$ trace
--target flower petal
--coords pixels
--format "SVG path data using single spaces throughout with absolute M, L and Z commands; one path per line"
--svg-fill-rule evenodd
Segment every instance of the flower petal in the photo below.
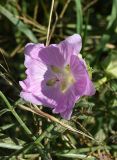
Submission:
M 38 105 L 42 105 L 52 108 L 56 106 L 56 101 L 53 99 L 46 96 L 48 95 L 44 95 L 41 89 L 42 89 L 41 87 L 41 83 L 38 82 L 40 81 L 34 81 L 33 85 L 32 82 L 32 80 L 27 79 L 23 81 L 20 81 L 20 85 L 21 85 L 23 90 L 22 91 L 20 94 L 20 98 L 21 97 L 25 100 L 34 104 Z M 54 94 L 53 91 L 52 93 Z
M 28 101 L 33 103 L 34 99 L 35 99 L 37 105 L 37 102 L 39 102 L 39 104 L 43 104 L 41 103 L 41 99 L 42 99 L 45 99 L 42 97 L 44 97 L 41 91 L 42 89 L 42 82 L 44 79 L 50 78 L 52 77 L 51 73 L 51 69 L 50 71 L 45 64 L 40 61 L 38 61 L 28 56 L 29 62 L 31 62 L 26 64 L 27 66 L 26 75 L 27 73 L 27 78 L 24 80 L 19 82 L 19 83 L 22 88 L 22 92 L 24 92 L 25 92 L 25 94 L 23 93 L 21 97 L 27 101 L 28 99 Z M 34 98 L 34 94 L 35 95 L 38 95 L 39 96 Z M 49 74 L 45 75 L 46 71 Z M 28 97 L 29 94 L 29 99 Z M 37 100 L 38 98 L 38 101 L 36 101 Z M 23 98 L 23 94 L 24 96 Z M 32 97 L 33 95 L 33 99 Z M 41 98 L 40 100 L 40 96 Z M 47 75 L 47 78 L 46 77 Z
M 21 85 L 23 90 L 22 91 L 20 94 L 20 98 L 21 97 L 25 100 L 34 104 L 38 105 L 42 105 L 47 106 L 47 107 L 52 108 L 56 106 L 56 101 L 53 99 L 46 96 L 48 95 L 44 95 L 42 91 L 41 85 L 42 84 L 38 82 L 40 81 L 34 81 L 33 85 L 32 82 L 32 80 L 27 79 L 25 80 L 20 82 L 20 86 Z M 48 94 L 52 96 L 54 96 L 50 94 L 50 93 Z M 55 94 L 52 92 L 51 92 L 51 93 Z
M 65 40 L 58 44 L 58 46 L 60 50 L 60 52 L 64 58 L 64 59 L 66 62 L 66 64 L 69 64 L 71 55 L 77 55 L 77 53 L 79 53 L 81 49 L 82 45 L 82 43 L 80 35 L 76 34 L 74 34 L 74 35 L 67 38 Z
M 58 67 L 62 67 L 64 64 L 64 60 L 61 54 L 60 53 L 60 52 L 57 46 L 55 45 L 51 45 L 47 47 L 42 49 L 41 50 L 39 54 L 40 59 L 41 59 L 44 64 L 52 66 L 51 65 Z
M 39 44 L 41 43 L 36 44 L 32 43 L 28 43 L 25 47 L 24 51 L 25 55 L 27 55 L 33 58 L 38 60 L 39 58 L 39 52 L 43 47 L 44 49 L 44 44 Z
M 56 106 L 54 107 L 53 112 L 54 113 L 60 113 L 65 111 L 67 106 L 65 105 L 67 100 L 67 97 L 64 95 L 60 95 L 62 96 L 59 96 L 58 102 Z
M 91 95 L 93 95 L 95 92 L 95 90 L 92 83 L 90 79 L 86 68 L 86 64 L 85 64 L 84 60 L 74 55 L 71 58 L 70 64 L 71 70 L 72 73 L 76 81 L 74 85 L 74 89 L 76 96 Z
M 74 76 L 76 82 L 74 84 L 74 88 L 76 95 L 78 95 L 82 96 L 85 91 L 86 87 L 86 81 L 87 83 L 86 77 L 87 73 L 86 68 L 82 62 L 78 57 L 79 56 L 72 55 L 71 58 L 70 65 L 71 71 L 73 75 L 73 78 Z
M 25 47 L 24 51 L 25 55 L 25 59 L 24 64 L 26 67 L 27 69 L 30 65 L 31 67 L 31 60 L 36 59 L 34 60 L 39 60 L 40 61 L 39 55 L 39 51 L 43 48 L 44 48 L 44 45 L 42 44 L 38 44 L 28 43 Z
M 26 64 L 27 69 L 26 72 L 27 75 L 32 76 L 32 78 L 36 77 L 40 77 L 42 80 L 44 77 L 45 73 L 48 69 L 46 65 L 42 62 L 38 60 L 38 61 L 29 57 L 27 57 L 26 56 L 26 60 L 28 58 L 28 62 Z
M 76 95 L 75 97 L 74 92 L 72 89 L 68 91 L 66 95 L 66 100 L 64 104 L 64 108 L 67 108 L 62 112 L 60 112 L 60 115 L 65 119 L 69 120 L 71 117 L 71 116 L 73 109 L 74 106 L 76 101 Z M 63 107 L 62 105 L 61 107 Z M 78 100 L 78 97 L 77 98 Z
M 28 85 L 26 81 L 26 80 L 22 81 L 19 81 L 19 83 L 23 90 L 27 90 L 27 85 Z
M 89 78 L 88 76 L 87 81 L 87 85 L 85 90 L 84 95 L 90 96 L 94 95 L 96 91 L 92 82 Z
M 52 86 L 48 86 L 47 84 L 48 78 L 46 78 L 42 81 L 41 86 L 41 92 L 43 96 L 39 98 L 42 100 L 44 106 L 45 105 L 46 105 L 50 107 L 52 106 L 54 109 L 56 107 L 58 103 L 61 96 L 61 93 L 59 88 L 59 84 L 57 83 Z M 39 96 L 37 92 L 36 91 L 35 95 Z
M 47 66 L 46 66 L 40 61 L 38 61 L 28 56 L 24 57 L 27 59 L 28 57 L 28 62 L 26 64 L 27 69 L 26 71 L 27 77 L 24 81 L 20 81 L 20 86 L 21 84 L 22 89 L 28 92 L 35 92 L 35 90 L 37 91 L 41 90 L 41 82 L 43 81 L 45 74 L 45 73 L 47 70 Z
M 73 55 L 72 54 L 70 61 L 70 68 L 73 75 L 76 80 L 77 80 L 82 77 L 83 77 L 87 74 L 87 70 L 85 65 L 81 59 L 82 58 L 77 57 L 79 56 Z

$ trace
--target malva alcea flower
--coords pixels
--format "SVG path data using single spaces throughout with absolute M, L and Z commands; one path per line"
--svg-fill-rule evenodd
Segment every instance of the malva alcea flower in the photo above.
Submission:
M 25 61 L 24 63 L 27 69 L 26 68 L 26 72 L 27 78 L 23 81 L 19 81 L 20 85 L 22 88 L 20 95 L 23 99 L 34 104 L 48 106 L 46 107 L 52 108 L 53 112 L 56 113 L 60 113 L 61 116 L 65 119 L 70 119 L 75 102 L 82 96 L 86 96 L 84 95 L 90 96 L 95 94 L 95 89 L 89 77 L 87 70 L 85 61 L 81 58 L 80 52 L 82 45 L 82 43 L 80 35 L 76 34 L 74 34 L 74 35 L 67 38 L 63 41 L 58 44 L 52 44 L 48 46 L 44 46 L 44 44 L 36 44 L 30 43 L 26 45 L 25 50 Z

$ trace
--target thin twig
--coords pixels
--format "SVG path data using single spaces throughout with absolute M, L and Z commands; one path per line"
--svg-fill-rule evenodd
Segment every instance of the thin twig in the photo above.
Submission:
M 52 0 L 51 8 L 50 13 L 49 22 L 48 26 L 47 33 L 46 46 L 50 43 L 49 42 L 48 39 L 49 41 L 50 28 L 52 17 L 53 10 L 54 6 L 54 0 Z
M 10 57 L 8 53 L 9 52 L 7 52 L 2 48 L 0 48 L 0 53 L 6 57 L 10 58 L 8 57 Z
M 55 13 L 56 17 L 55 21 L 51 30 L 50 37 L 49 35 L 48 43 L 50 43 L 51 38 L 55 30 L 57 22 L 58 22 L 58 17 L 57 13 Z
M 16 16 L 18 19 L 23 20 L 24 23 L 29 24 L 43 31 L 47 30 L 46 29 L 46 28 L 37 22 L 37 21 L 26 15 L 25 16 L 21 17 L 23 16 Z
M 92 1 L 87 5 L 84 7 L 83 12 L 84 12 L 93 5 L 99 0 L 95 0 L 93 1 Z
M 58 16 L 56 12 L 55 11 L 56 18 L 53 26 L 50 34 L 48 42 L 49 41 L 50 42 L 52 36 L 55 30 L 57 24 L 60 19 L 62 19 L 63 16 L 71 0 L 68 0 L 62 10 L 59 16 L 58 18 Z
M 71 0 L 67 0 L 67 1 L 64 6 L 61 12 L 59 18 L 60 16 L 60 20 L 62 18 L 69 4 Z
M 20 43 L 12 52 L 10 55 L 11 58 L 15 56 L 18 51 L 22 48 L 22 43 Z
M 1 48 L 0 47 L 0 52 L 2 55 L 5 63 L 8 70 L 8 72 L 10 72 L 10 68 L 9 68 L 8 64 L 4 55 L 4 53 L 7 53 Z
M 37 18 L 38 11 L 39 3 L 38 5 L 38 0 L 36 0 L 36 4 L 34 10 L 34 15 L 33 16 L 35 21 Z

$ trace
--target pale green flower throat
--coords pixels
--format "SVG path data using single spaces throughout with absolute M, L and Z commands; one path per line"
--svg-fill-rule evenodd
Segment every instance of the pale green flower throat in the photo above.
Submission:
M 46 85 L 51 87 L 54 86 L 58 81 L 60 85 L 60 89 L 64 94 L 68 89 L 75 81 L 75 80 L 71 72 L 70 67 L 68 64 L 65 68 L 64 66 L 64 69 L 61 69 L 57 67 L 52 65 L 51 68 L 52 72 L 55 74 L 55 78 L 53 78 L 47 81 L 46 84 Z

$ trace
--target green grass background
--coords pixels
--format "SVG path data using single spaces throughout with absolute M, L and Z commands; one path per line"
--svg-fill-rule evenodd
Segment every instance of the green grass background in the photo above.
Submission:
M 59 124 L 48 117 L 43 117 L 24 110 L 18 107 L 20 105 L 26 105 L 29 107 L 31 106 L 19 98 L 19 94 L 21 90 L 18 81 L 25 78 L 24 70 L 25 72 L 24 61 L 24 47 L 28 42 L 41 43 L 46 43 L 46 38 L 50 12 L 51 4 L 52 0 L 0 0 L 0 159 L 21 160 L 52 160 L 77 160 L 81 159 L 88 160 L 117 160 L 117 44 L 117 0 L 55 0 L 49 37 L 50 43 L 58 43 L 66 37 L 75 33 L 79 33 L 83 39 L 83 47 L 81 52 L 87 63 L 91 68 L 88 69 L 92 72 L 92 79 L 95 85 L 97 91 L 95 95 L 91 97 L 82 97 L 78 103 L 76 103 L 71 120 L 69 121 L 62 120 L 58 115 L 53 115 L 50 109 L 42 107 L 41 109 L 45 112 L 57 118 L 61 122 L 67 124 L 67 128 Z M 69 126 L 81 132 L 81 134 L 79 134 L 74 131 L 68 130 Z M 91 138 L 86 137 L 83 133 L 84 133 Z M 95 139 L 91 139 L 92 136 Z

